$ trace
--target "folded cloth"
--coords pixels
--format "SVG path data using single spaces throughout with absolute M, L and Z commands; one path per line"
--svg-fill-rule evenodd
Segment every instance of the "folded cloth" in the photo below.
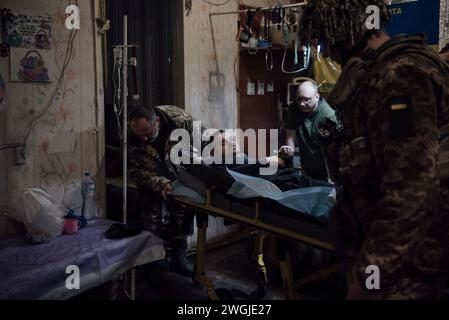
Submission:
M 130 237 L 132 237 L 141 233 L 142 229 L 141 223 L 139 222 L 132 222 L 128 224 L 126 224 L 116 223 L 111 225 L 107 231 L 105 233 L 106 238 L 111 239 L 120 239 Z

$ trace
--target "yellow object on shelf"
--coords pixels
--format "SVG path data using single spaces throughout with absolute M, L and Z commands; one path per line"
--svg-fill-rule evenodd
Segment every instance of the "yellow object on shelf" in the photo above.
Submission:
M 328 95 L 335 85 L 341 73 L 341 67 L 335 62 L 329 58 L 324 58 L 320 53 L 317 58 L 314 59 L 314 78 L 316 82 L 320 85 L 320 93 Z

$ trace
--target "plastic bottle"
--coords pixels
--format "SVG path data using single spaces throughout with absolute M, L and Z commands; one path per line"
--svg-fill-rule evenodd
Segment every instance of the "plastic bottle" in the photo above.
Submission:
M 94 200 L 95 194 L 95 183 L 90 174 L 90 173 L 86 172 L 82 182 L 81 190 L 83 199 L 82 210 L 82 216 L 86 218 L 86 219 L 90 219 L 94 218 L 96 214 L 95 199 Z

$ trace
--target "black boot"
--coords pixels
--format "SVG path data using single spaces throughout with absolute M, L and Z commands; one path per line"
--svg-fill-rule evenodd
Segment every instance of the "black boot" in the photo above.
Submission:
M 194 272 L 192 264 L 188 261 L 186 254 L 186 251 L 187 247 L 186 242 L 182 244 L 183 245 L 173 247 L 172 250 L 172 256 L 170 266 L 170 271 L 186 277 L 193 277 Z

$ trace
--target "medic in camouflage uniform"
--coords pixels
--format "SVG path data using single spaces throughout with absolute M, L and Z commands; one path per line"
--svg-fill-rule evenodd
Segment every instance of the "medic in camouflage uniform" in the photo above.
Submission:
M 193 118 L 183 110 L 174 106 L 159 106 L 151 109 L 136 106 L 129 115 L 129 144 L 128 148 L 129 174 L 131 179 L 135 181 L 139 189 L 141 213 L 141 222 L 144 229 L 155 233 L 165 240 L 169 241 L 172 251 L 171 270 L 182 275 L 189 276 L 193 275 L 192 267 L 188 264 L 186 259 L 187 237 L 191 230 L 192 216 L 186 213 L 184 209 L 173 200 L 166 197 L 172 190 L 172 183 L 177 177 L 178 168 L 172 162 L 170 158 L 170 151 L 179 141 L 170 141 L 170 134 L 177 129 L 186 129 L 192 138 L 194 129 Z M 163 213 L 163 203 L 168 213 L 168 218 Z M 206 128 L 200 127 L 200 135 Z M 192 146 L 193 138 L 188 146 Z
M 390 38 L 383 30 L 367 30 L 365 22 L 368 16 L 365 12 L 368 5 L 377 5 L 380 9 L 380 17 L 383 24 L 389 20 L 388 7 L 380 0 L 335 1 L 325 0 L 312 0 L 305 8 L 301 22 L 304 42 L 316 38 L 324 42 L 329 56 L 345 67 L 338 82 L 328 101 L 335 107 L 343 128 L 338 132 L 328 124 L 322 128 L 323 133 L 334 132 L 332 141 L 327 148 L 327 161 L 335 179 L 342 187 L 332 221 L 338 239 L 336 249 L 342 259 L 348 282 L 348 299 L 427 299 L 440 297 L 445 287 L 449 268 L 449 177 L 448 173 L 449 67 L 435 52 L 428 48 L 422 38 L 402 35 Z M 367 271 L 369 265 L 378 266 L 380 273 L 380 290 L 367 290 L 367 283 L 373 279 Z

